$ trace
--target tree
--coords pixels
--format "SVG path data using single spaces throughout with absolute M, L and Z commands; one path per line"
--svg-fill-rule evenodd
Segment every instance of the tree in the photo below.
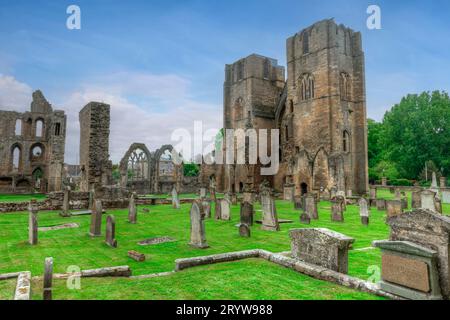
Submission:
M 183 166 L 184 172 L 184 176 L 190 177 L 194 177 L 199 175 L 199 172 L 200 170 L 198 165 L 194 163 L 184 163 Z

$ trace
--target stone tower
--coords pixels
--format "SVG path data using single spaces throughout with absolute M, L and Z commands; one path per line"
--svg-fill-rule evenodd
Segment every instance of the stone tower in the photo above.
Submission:
M 285 83 L 285 72 L 284 67 L 278 65 L 277 60 L 254 54 L 253 54 L 230 65 L 226 65 L 225 72 L 224 95 L 224 129 L 244 129 L 248 128 L 261 129 L 274 129 L 274 113 L 276 104 L 279 99 Z M 260 178 L 258 174 L 251 172 L 256 168 L 243 165 L 226 165 L 221 168 L 224 172 L 224 178 L 223 183 L 226 190 L 231 192 L 242 191 L 245 184 L 249 183 L 253 185 L 259 184 Z
M 295 163 L 287 173 L 291 175 L 297 187 L 297 193 L 304 193 L 312 190 L 329 189 L 335 185 L 339 190 L 351 190 L 361 195 L 368 191 L 368 172 L 365 79 L 364 54 L 362 50 L 361 34 L 336 23 L 332 20 L 323 20 L 305 29 L 287 40 L 287 53 L 288 75 L 286 87 L 285 116 L 291 114 L 292 132 L 282 133 L 283 149 L 292 151 L 286 155 Z
M 80 130 L 80 164 L 82 172 L 82 178 L 80 184 L 81 191 L 87 192 L 92 190 L 96 191 L 100 190 L 103 186 L 107 186 L 111 184 L 112 176 L 112 164 L 109 158 L 109 145 L 110 123 L 110 105 L 96 102 L 90 102 L 79 112 Z

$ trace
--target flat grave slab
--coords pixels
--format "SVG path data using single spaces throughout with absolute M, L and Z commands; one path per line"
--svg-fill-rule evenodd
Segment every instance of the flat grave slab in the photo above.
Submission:
M 138 241 L 138 245 L 144 246 L 153 245 L 170 242 L 175 242 L 176 240 L 176 239 L 166 236 L 162 236 L 164 237 L 159 237 L 147 239 L 139 242 Z
M 40 227 L 39 226 L 38 231 L 44 232 L 49 231 L 59 230 L 66 229 L 75 228 L 79 228 L 80 226 L 79 224 L 75 223 L 68 223 L 66 224 L 56 225 L 52 226 Z

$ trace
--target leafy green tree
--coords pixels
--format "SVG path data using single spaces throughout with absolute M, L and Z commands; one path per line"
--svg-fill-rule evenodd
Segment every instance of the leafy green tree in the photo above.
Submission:
M 194 163 L 184 163 L 183 166 L 184 172 L 184 176 L 190 177 L 194 177 L 199 175 L 199 172 L 200 170 L 198 165 Z

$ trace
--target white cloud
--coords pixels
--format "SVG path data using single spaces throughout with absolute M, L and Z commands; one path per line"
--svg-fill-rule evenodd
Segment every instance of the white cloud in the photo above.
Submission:
M 13 111 L 17 111 L 21 112 L 29 110 L 30 107 L 32 91 L 31 87 L 24 83 L 17 81 L 14 77 L 6 75 L 0 74 L 0 109 L 3 110 Z

